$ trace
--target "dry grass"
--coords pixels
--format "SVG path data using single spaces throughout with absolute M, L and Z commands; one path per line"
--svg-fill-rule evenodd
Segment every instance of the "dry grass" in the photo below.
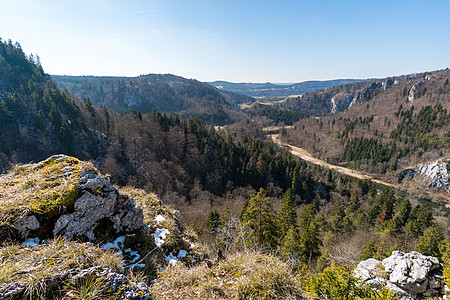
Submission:
M 237 253 L 214 265 L 210 268 L 205 264 L 189 269 L 183 266 L 177 266 L 173 268 L 169 268 L 162 272 L 156 283 L 152 287 L 152 293 L 156 299 L 221 299 L 225 298 L 230 299 L 301 299 L 301 294 L 300 285 L 288 266 L 277 258 L 273 256 L 257 253 Z
M 47 282 L 65 271 L 75 268 L 87 268 L 95 266 L 100 266 L 104 268 L 110 268 L 114 270 L 121 270 L 123 261 L 118 254 L 112 251 L 106 251 L 89 243 L 84 243 L 70 242 L 60 238 L 56 238 L 47 244 L 39 246 L 37 249 L 11 244 L 2 248 L 0 254 L 0 288 L 7 284 L 18 283 L 22 283 L 26 285 L 26 295 L 32 298 L 45 293 Z

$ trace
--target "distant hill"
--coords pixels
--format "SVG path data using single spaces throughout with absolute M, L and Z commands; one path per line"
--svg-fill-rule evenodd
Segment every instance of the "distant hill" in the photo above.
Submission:
M 150 113 L 154 110 L 166 113 L 176 113 L 184 117 L 197 115 L 204 121 L 220 125 L 229 123 L 242 118 L 242 113 L 238 109 L 239 104 L 253 102 L 252 98 L 228 91 L 222 91 L 202 82 L 169 74 L 149 74 L 136 77 L 107 77 L 85 76 L 64 76 L 52 75 L 53 79 L 59 87 L 73 93 L 80 98 L 89 98 L 94 104 L 112 109 L 121 112 L 127 112 L 134 108 L 143 113 Z
M 274 97 L 285 96 L 298 95 L 317 90 L 330 88 L 339 85 L 361 81 L 360 79 L 336 79 L 338 80 L 316 81 L 306 81 L 304 82 L 286 85 L 282 84 L 264 83 L 235 83 L 224 81 L 207 82 L 211 85 L 221 90 L 235 92 L 252 97 Z

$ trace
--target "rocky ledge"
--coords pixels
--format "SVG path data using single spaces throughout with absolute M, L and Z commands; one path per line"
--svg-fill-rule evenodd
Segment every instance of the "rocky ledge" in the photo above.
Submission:
M 0 227 L 0 240 L 25 240 L 29 235 L 45 239 L 61 236 L 71 240 L 75 238 L 99 243 L 109 232 L 113 235 L 131 233 L 143 227 L 143 210 L 135 204 L 133 199 L 119 194 L 118 190 L 110 184 L 109 178 L 101 174 L 91 163 L 82 161 L 65 155 L 55 155 L 39 163 L 18 166 L 9 174 L 0 177 L 0 190 L 1 198 L 0 217 L 3 221 Z
M 381 261 L 371 258 L 367 260 L 360 262 L 354 270 L 354 275 L 370 285 L 372 288 L 377 289 L 384 286 L 392 290 L 400 300 L 405 300 L 420 299 L 424 297 L 436 297 L 432 299 L 444 299 L 444 291 L 446 287 L 443 282 L 444 278 L 442 274 L 442 266 L 437 258 L 429 256 L 425 256 L 417 252 L 404 253 L 399 251 L 394 251 L 391 256 Z

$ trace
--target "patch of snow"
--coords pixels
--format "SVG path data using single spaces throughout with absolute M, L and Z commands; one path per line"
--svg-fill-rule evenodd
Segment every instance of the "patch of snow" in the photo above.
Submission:
M 117 249 L 119 252 L 121 256 L 122 254 L 122 252 L 121 247 L 123 246 L 126 236 L 120 236 L 113 241 L 114 242 L 107 243 L 102 246 L 102 249 L 106 250 L 109 249 Z M 122 245 L 119 245 L 120 244 Z
M 23 242 L 20 244 L 23 246 L 27 246 L 33 248 L 37 248 L 39 244 L 40 240 L 38 237 L 34 237 L 36 238 L 28 238 Z
M 164 216 L 160 215 L 156 215 L 154 219 L 158 224 L 161 222 L 165 221 L 166 219 Z
M 187 251 L 185 250 L 179 250 L 179 252 L 177 256 L 178 258 L 182 258 L 186 257 L 187 253 Z
M 121 257 L 123 257 L 123 252 L 124 252 L 129 255 L 133 259 L 129 262 L 132 264 L 137 262 L 140 258 L 140 256 L 137 251 L 133 251 L 131 248 L 123 249 L 124 244 L 126 237 L 134 236 L 136 234 L 127 234 L 129 235 L 120 236 L 117 238 L 112 242 L 107 243 L 102 246 L 102 249 L 106 250 L 109 249 L 116 249 Z
M 131 268 L 137 267 L 140 268 L 144 268 L 147 266 L 144 264 L 134 264 L 136 265 L 132 265 Z
M 151 235 L 153 235 L 155 239 L 155 243 L 157 247 L 161 248 L 165 241 L 166 235 L 170 234 L 170 233 L 167 229 L 163 228 L 159 228 Z
M 165 261 L 167 261 L 170 266 L 175 266 L 177 264 L 178 260 L 178 258 L 173 255 L 171 251 L 168 256 L 165 257 Z
M 126 248 L 128 249 L 124 249 L 124 252 L 130 255 L 130 257 L 134 257 L 133 258 L 130 262 L 132 264 L 137 262 L 140 258 L 140 256 L 137 251 L 134 251 L 130 248 Z

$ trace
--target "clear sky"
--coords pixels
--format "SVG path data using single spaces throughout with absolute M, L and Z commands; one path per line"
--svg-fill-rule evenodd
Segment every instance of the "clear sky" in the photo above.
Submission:
M 343 78 L 363 78 L 382 77 L 448 68 L 450 64 L 450 0 L 374 0 L 313 0 L 309 1 L 297 0 L 111 0 L 0 0 L 0 39 L 18 41 L 26 53 L 39 55 L 45 71 L 49 74 L 134 76 L 151 73 L 170 73 L 203 81 L 224 80 L 236 82 L 294 82 Z

